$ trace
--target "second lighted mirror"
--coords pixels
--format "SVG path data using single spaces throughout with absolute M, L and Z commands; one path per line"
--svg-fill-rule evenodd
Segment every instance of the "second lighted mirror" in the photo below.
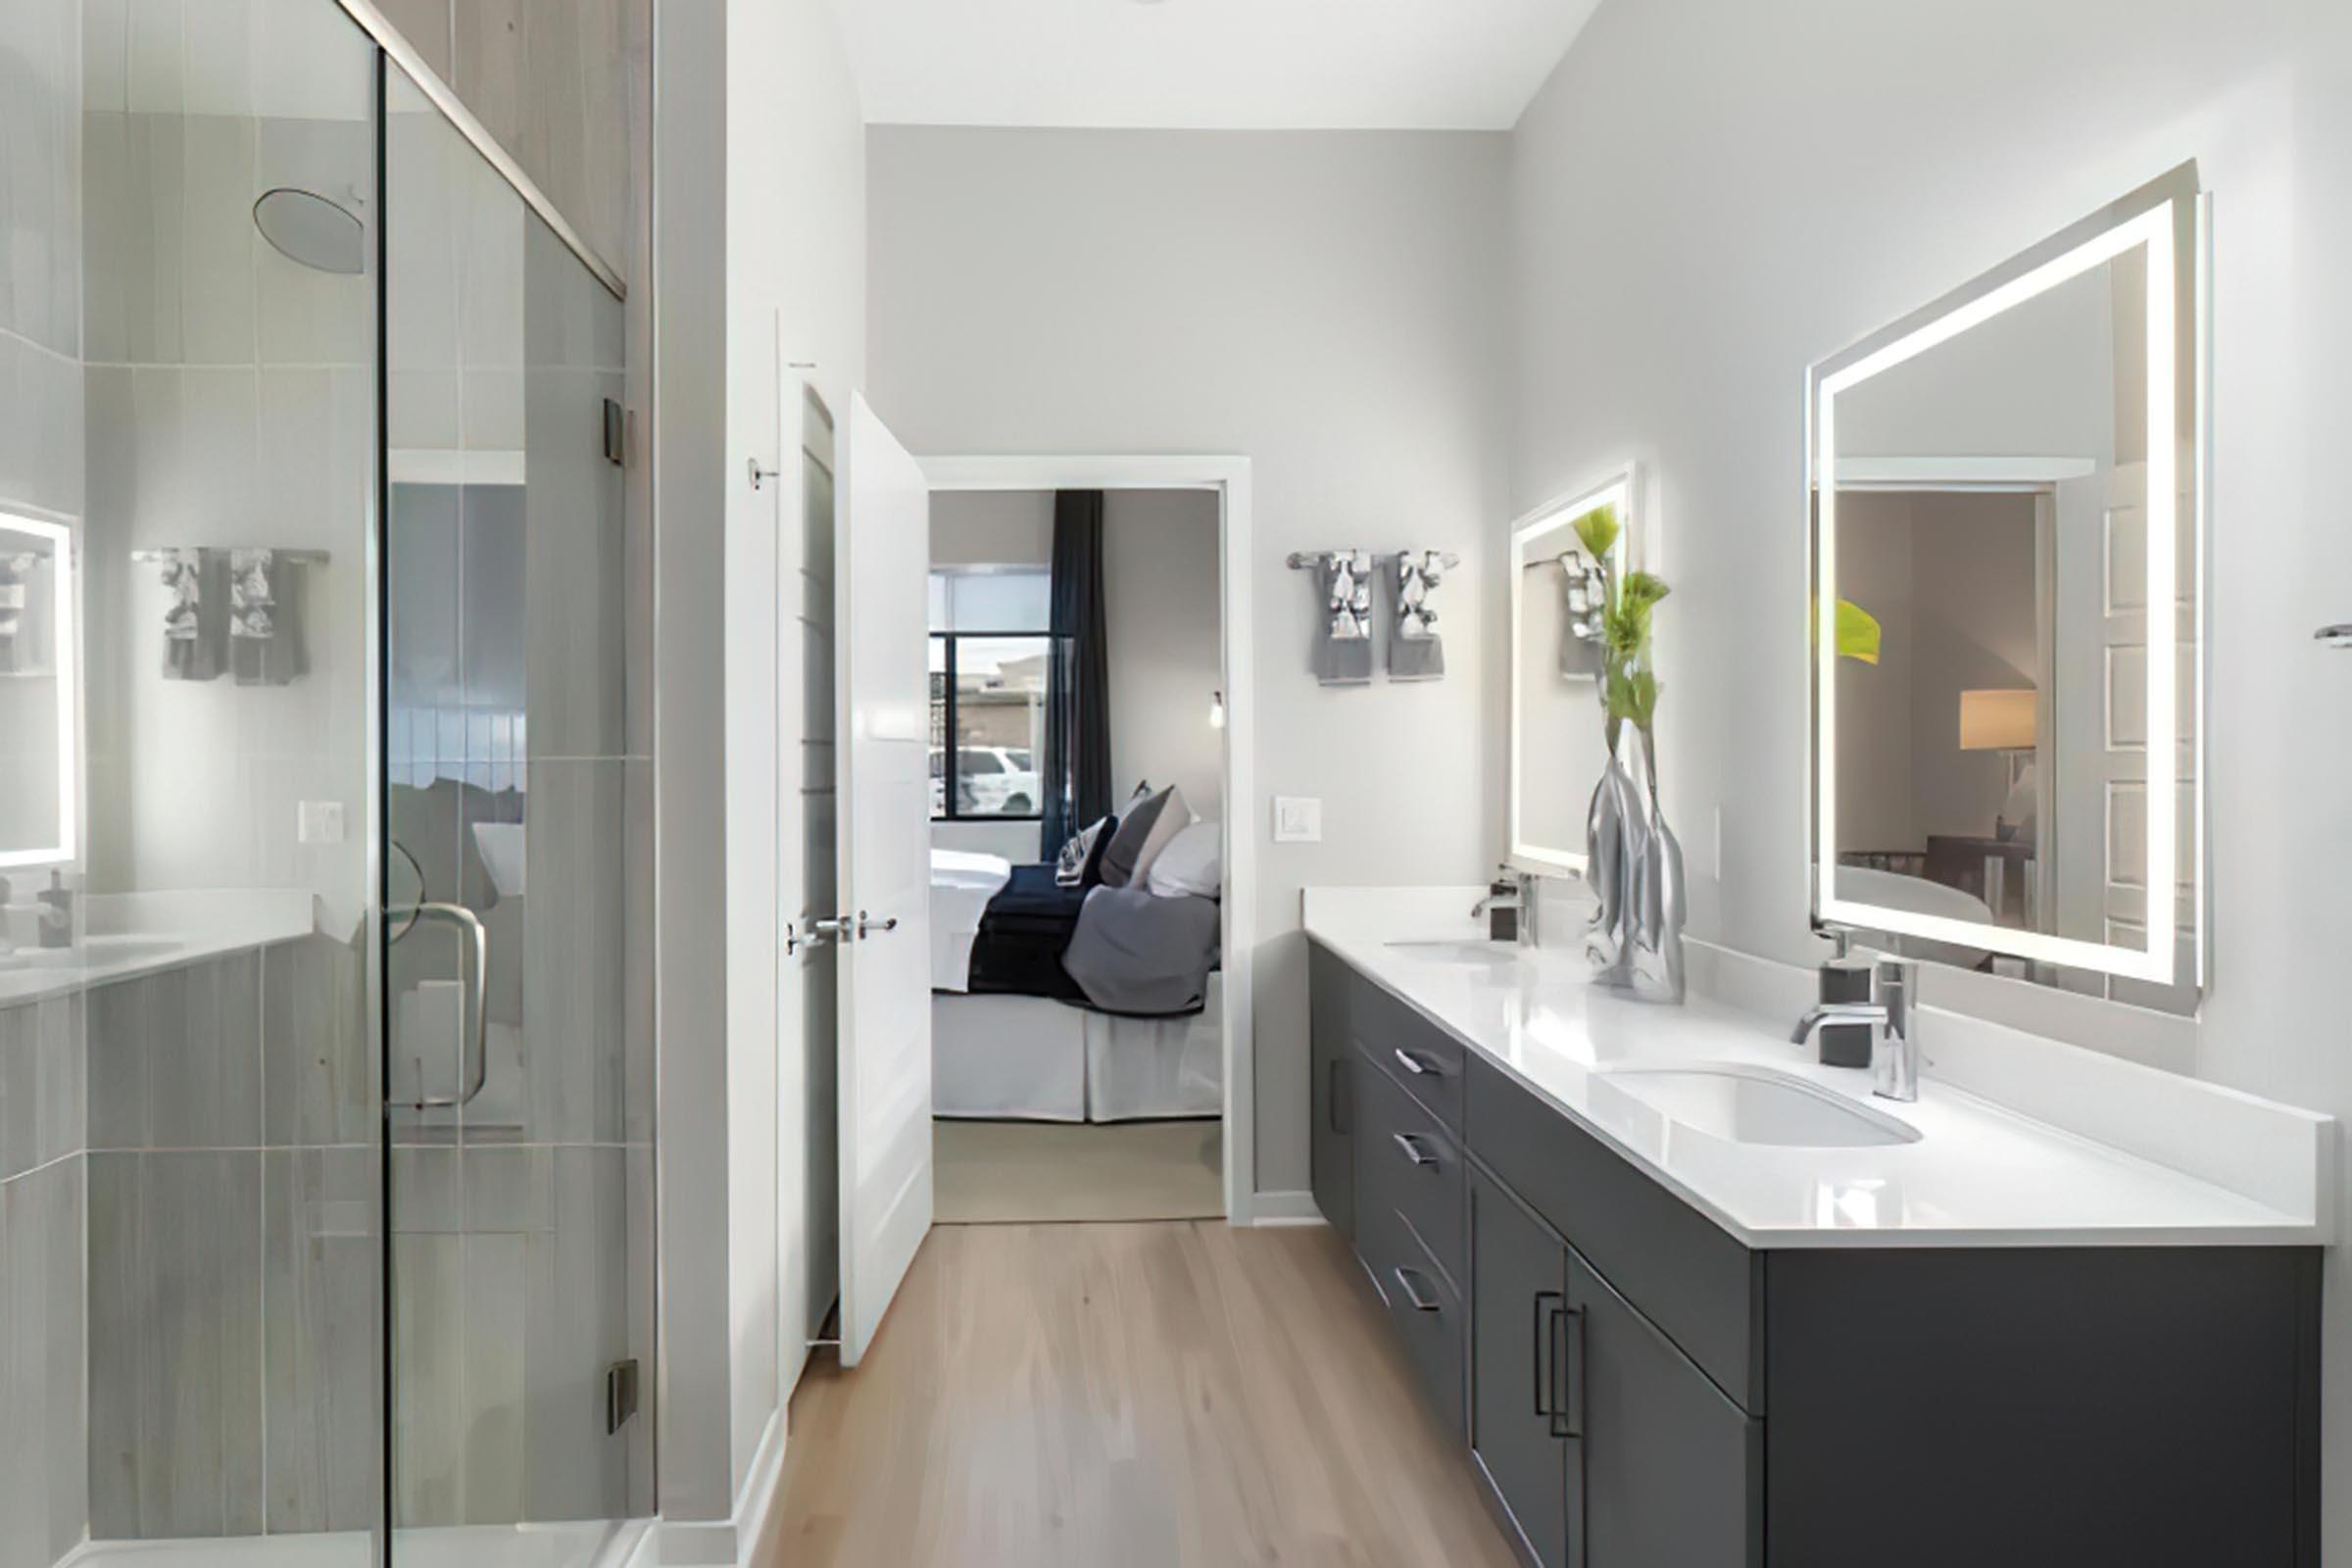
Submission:
M 1578 526 L 1608 508 L 1619 524 L 1606 568 L 1620 574 L 1636 562 L 1636 473 L 1630 466 L 1582 491 L 1539 509 L 1516 525 L 1512 538 L 1512 701 L 1509 770 L 1509 854 L 1514 865 L 1539 872 L 1584 872 L 1587 862 L 1587 817 L 1593 790 L 1609 760 L 1600 690 L 1599 589 L 1592 574 L 1595 564 Z
M 75 652 L 73 534 L 67 525 L 0 513 L 0 867 L 56 866 L 76 858 L 78 801 Z

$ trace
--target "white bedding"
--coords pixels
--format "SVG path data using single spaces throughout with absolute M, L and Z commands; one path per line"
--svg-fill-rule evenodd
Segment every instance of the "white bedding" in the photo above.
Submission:
M 937 991 L 967 992 L 971 952 L 983 910 L 1009 879 L 1010 864 L 1003 857 L 936 848 L 931 849 L 931 892 L 932 988 Z

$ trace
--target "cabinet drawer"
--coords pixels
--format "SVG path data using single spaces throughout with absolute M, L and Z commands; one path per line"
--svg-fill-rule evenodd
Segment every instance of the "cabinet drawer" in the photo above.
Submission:
M 1466 1282 L 1467 1256 L 1465 1231 L 1463 1162 L 1458 1143 L 1435 1115 L 1381 1072 L 1359 1064 L 1352 1076 L 1358 1096 L 1353 1120 L 1356 1169 L 1355 1186 L 1366 1204 L 1394 1210 L 1408 1226 L 1457 1293 Z
M 1480 1057 L 1469 1062 L 1465 1142 L 1471 1153 L 1566 1239 L 1622 1297 L 1658 1327 L 1741 1408 L 1765 1415 L 1760 1366 L 1760 1258 L 1636 1166 Z
M 1418 1382 L 1446 1431 L 1466 1439 L 1464 1373 L 1466 1312 L 1462 1298 L 1397 1212 L 1367 1203 L 1360 1204 L 1357 1216 L 1359 1254 L 1388 1309 L 1391 1324 Z
M 1384 989 L 1355 974 L 1348 1004 L 1349 1027 L 1356 1046 L 1450 1129 L 1460 1129 L 1462 1116 L 1464 1049 L 1459 1042 Z

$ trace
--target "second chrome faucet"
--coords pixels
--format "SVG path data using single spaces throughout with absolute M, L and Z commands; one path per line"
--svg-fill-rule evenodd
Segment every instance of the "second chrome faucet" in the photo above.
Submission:
M 1868 1023 L 1872 1029 L 1873 1091 L 1878 1096 L 1899 1102 L 1914 1102 L 1918 1097 L 1919 1043 L 1916 1004 L 1919 965 L 1913 960 L 1882 956 L 1873 967 L 1871 1002 L 1820 1004 L 1801 1016 L 1791 1035 L 1792 1043 L 1804 1044 L 1818 1027 L 1841 1022 Z

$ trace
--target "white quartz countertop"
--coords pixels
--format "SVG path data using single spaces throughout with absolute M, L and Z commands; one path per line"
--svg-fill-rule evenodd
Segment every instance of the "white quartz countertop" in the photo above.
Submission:
M 79 905 L 80 937 L 72 947 L 51 949 L 23 945 L 0 956 L 0 1007 L 30 1003 L 305 936 L 316 928 L 314 895 L 307 891 L 267 889 L 104 895 L 91 895 Z
M 2280 1206 L 2278 1182 L 2254 1196 L 2021 1113 L 1925 1075 L 1915 1103 L 1874 1098 L 1867 1070 L 1825 1067 L 1786 1039 L 1795 1017 L 1772 1018 L 1695 995 L 1682 1006 L 1644 1004 L 1588 984 L 1574 950 L 1524 950 L 1494 965 L 1445 961 L 1392 943 L 1483 939 L 1483 925 L 1466 917 L 1479 890 L 1309 890 L 1305 898 L 1306 934 L 1615 1150 L 1750 1248 L 2242 1245 L 2320 1245 L 2329 1240 L 2321 1196 L 2328 1119 L 2175 1079 L 2163 1096 L 2124 1093 L 2099 1107 L 2111 1126 L 2116 1098 L 2179 1114 L 2180 1095 L 2206 1091 L 2229 1102 L 2216 1126 L 2241 1127 L 2274 1110 L 2286 1137 L 2306 1137 L 2314 1150 L 2309 1206 Z M 1736 1062 L 1800 1078 L 1917 1130 L 1917 1142 L 1867 1147 L 1802 1148 L 1731 1142 L 1671 1120 L 1610 1079 L 1619 1067 Z M 1928 1017 L 1921 1036 L 1932 1062 L 1936 1019 Z

